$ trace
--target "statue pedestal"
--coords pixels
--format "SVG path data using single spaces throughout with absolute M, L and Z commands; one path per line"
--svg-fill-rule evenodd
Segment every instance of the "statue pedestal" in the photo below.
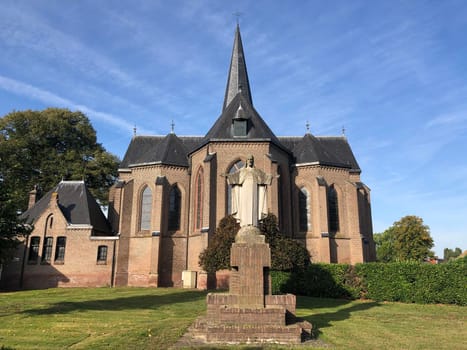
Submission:
M 231 264 L 230 293 L 226 294 L 216 293 L 208 293 L 207 298 L 207 316 L 197 319 L 190 331 L 194 336 L 211 343 L 300 343 L 303 336 L 309 336 L 311 332 L 311 324 L 305 321 L 296 323 L 295 314 L 296 297 L 292 294 L 282 295 L 271 295 L 271 284 L 269 276 L 269 268 L 271 264 L 269 245 L 265 243 L 265 238 L 256 227 L 246 226 L 241 228 L 231 249 Z

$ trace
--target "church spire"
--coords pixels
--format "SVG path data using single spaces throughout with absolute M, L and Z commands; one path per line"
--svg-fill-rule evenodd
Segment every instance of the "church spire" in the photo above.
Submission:
M 237 24 L 233 48 L 225 95 L 223 107 L 223 112 L 233 99 L 239 92 L 252 104 L 252 100 L 246 65 L 240 33 L 240 29 L 238 23 Z

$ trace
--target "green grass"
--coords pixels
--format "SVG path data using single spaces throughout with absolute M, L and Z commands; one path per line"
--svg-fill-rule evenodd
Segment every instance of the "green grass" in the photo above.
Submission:
M 205 309 L 205 292 L 173 289 L 130 288 L 64 289 L 0 293 L 0 349 L 35 349 L 166 349 L 176 342 L 198 315 L 203 314 Z M 297 314 L 313 324 L 318 342 L 312 342 L 305 347 L 318 348 L 324 344 L 333 349 L 467 349 L 466 307 L 450 305 L 423 305 L 392 303 L 379 303 L 367 301 L 349 301 L 298 297 Z M 254 346 L 244 346 L 243 349 L 261 349 Z

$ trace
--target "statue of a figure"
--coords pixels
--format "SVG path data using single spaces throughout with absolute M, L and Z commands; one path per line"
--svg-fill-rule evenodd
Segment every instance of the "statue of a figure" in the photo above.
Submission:
M 268 213 L 267 198 L 267 188 L 271 183 L 272 179 L 272 175 L 266 174 L 261 170 L 254 167 L 254 158 L 251 154 L 247 159 L 245 166 L 234 173 L 226 175 L 228 185 L 232 186 L 231 191 L 231 203 L 232 213 L 239 222 L 241 227 L 251 225 L 256 227 L 259 220 Z

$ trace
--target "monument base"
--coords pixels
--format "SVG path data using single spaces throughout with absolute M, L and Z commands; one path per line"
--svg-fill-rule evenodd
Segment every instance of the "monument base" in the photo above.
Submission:
M 299 344 L 307 336 L 301 324 L 295 324 L 282 326 L 270 324 L 242 323 L 214 323 L 205 317 L 196 320 L 194 325 L 190 329 L 192 336 L 201 340 L 207 343 L 224 343 L 235 344 L 248 343 L 246 344 L 255 343 L 294 344 Z M 311 333 L 311 326 L 308 322 L 308 329 Z M 238 314 L 241 315 L 240 309 Z
M 295 295 L 290 294 L 282 295 L 265 295 L 265 306 L 260 308 L 238 307 L 239 301 L 239 296 L 230 294 L 210 293 L 207 296 L 207 315 L 196 320 L 189 330 L 192 336 L 207 343 L 264 343 L 297 344 L 311 337 L 312 325 L 306 321 L 300 321 L 295 318 Z

